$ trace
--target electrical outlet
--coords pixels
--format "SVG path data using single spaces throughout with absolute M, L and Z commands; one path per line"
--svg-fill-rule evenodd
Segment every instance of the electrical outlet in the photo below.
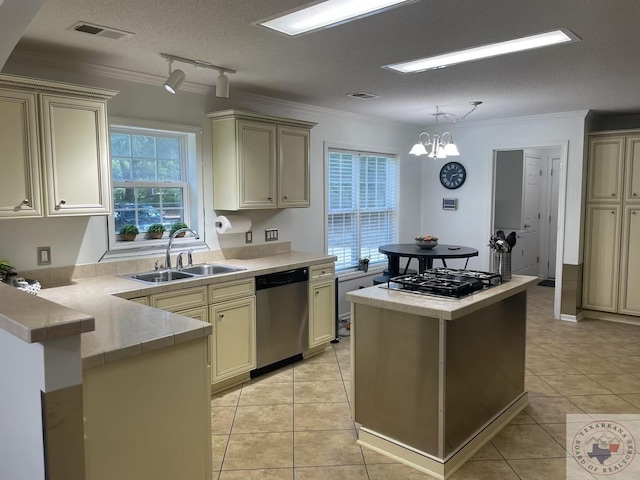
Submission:
M 249 231 L 245 233 L 245 243 L 250 244 L 248 243 L 252 243 L 252 231 Z
M 37 247 L 37 266 L 46 265 L 51 265 L 51 249 L 50 245 L 45 247 Z
M 278 229 L 276 228 L 268 228 L 270 229 L 265 229 L 265 240 L 266 242 L 273 241 L 277 241 L 278 239 Z

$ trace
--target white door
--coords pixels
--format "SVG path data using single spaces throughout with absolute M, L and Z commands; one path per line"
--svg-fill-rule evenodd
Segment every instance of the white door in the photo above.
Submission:
M 548 251 L 549 253 L 547 278 L 555 279 L 556 265 L 557 243 L 558 204 L 559 200 L 559 179 L 562 166 L 561 158 L 557 155 L 550 158 L 551 167 L 550 186 L 550 201 Z
M 539 240 L 540 222 L 540 181 L 541 175 L 540 171 L 541 157 L 525 154 L 525 183 L 524 206 L 524 230 L 519 233 L 518 243 L 520 243 L 520 248 L 516 248 L 514 252 L 519 252 L 523 258 L 520 259 L 522 267 L 514 272 L 528 275 L 539 276 L 539 266 L 540 244 Z

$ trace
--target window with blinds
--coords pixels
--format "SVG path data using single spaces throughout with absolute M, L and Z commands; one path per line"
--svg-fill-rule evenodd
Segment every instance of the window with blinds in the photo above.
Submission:
M 378 252 L 378 246 L 397 242 L 398 164 L 396 157 L 372 153 L 330 149 L 328 153 L 328 254 L 337 256 L 336 269 L 356 267 L 360 258 L 369 257 L 371 264 L 386 261 L 386 256 Z

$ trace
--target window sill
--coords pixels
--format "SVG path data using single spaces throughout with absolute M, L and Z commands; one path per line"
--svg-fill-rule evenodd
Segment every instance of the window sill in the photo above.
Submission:
M 379 264 L 372 266 L 370 266 L 367 272 L 365 272 L 356 268 L 347 269 L 336 272 L 336 276 L 340 282 L 346 281 L 366 276 L 375 275 L 381 275 L 384 270 L 388 266 L 385 264 Z
M 105 254 L 100 261 L 107 260 L 129 259 L 133 257 L 156 256 L 165 254 L 169 238 L 164 239 L 150 240 L 144 239 L 133 241 L 117 241 Z M 209 249 L 203 239 L 197 240 L 191 237 L 189 238 L 176 238 L 172 244 L 172 252 L 178 252 L 193 248 L 193 251 L 208 251 Z

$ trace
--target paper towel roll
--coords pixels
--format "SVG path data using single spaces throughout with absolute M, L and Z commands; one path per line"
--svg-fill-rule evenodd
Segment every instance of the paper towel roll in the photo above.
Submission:
M 230 234 L 245 233 L 251 230 L 251 219 L 237 215 L 231 215 L 225 216 L 221 215 L 216 218 L 216 230 L 218 234 Z

